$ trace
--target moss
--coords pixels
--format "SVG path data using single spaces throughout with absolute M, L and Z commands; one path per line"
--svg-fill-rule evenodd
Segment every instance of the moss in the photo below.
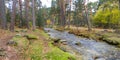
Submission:
M 34 41 L 29 47 L 28 54 L 26 55 L 32 59 L 30 60 L 42 60 L 42 55 L 43 57 L 42 52 L 42 48 L 43 50 L 42 45 L 40 42 L 36 41 Z
M 111 44 L 116 45 L 120 45 L 120 38 L 116 37 L 108 37 L 103 40 Z
M 15 32 L 20 32 L 20 30 L 15 30 Z
M 17 46 L 26 48 L 29 43 L 29 41 L 24 37 L 13 37 L 13 39 L 11 39 L 17 43 Z
M 24 29 L 20 30 L 21 32 L 26 33 L 27 31 L 27 29 Z
M 43 59 L 48 60 L 75 60 L 75 57 L 74 57 L 70 54 L 59 49 L 60 48 L 55 47 L 50 43 L 53 41 L 47 41 L 47 40 L 45 41 L 49 43 L 48 44 L 47 48 L 51 49 L 47 51 L 49 52 L 44 53 L 43 51 L 45 47 L 44 46 L 44 42 L 43 41 L 45 40 L 40 40 L 38 37 L 38 36 L 43 38 L 40 39 L 49 38 L 49 36 L 42 30 L 37 30 L 39 29 L 35 30 L 34 32 L 32 31 L 31 33 L 33 34 L 28 34 L 24 37 L 20 36 L 22 37 L 19 37 L 19 33 L 17 36 L 13 37 L 13 39 L 12 40 L 16 42 L 17 42 L 17 49 L 20 48 L 25 48 L 23 51 L 23 49 L 18 51 L 21 53 L 22 51 L 22 55 L 25 59 L 26 60 L 45 60 Z M 27 40 L 30 39 L 37 39 L 39 40 L 34 40 L 33 42 L 33 40 Z M 31 45 L 30 43 L 32 41 Z
M 43 30 L 37 29 L 33 32 L 38 33 L 43 36 L 47 38 L 49 38 L 48 34 L 46 34 Z
M 16 34 L 15 37 L 22 37 L 22 35 L 20 34 Z
M 37 40 L 38 38 L 38 36 L 31 34 L 27 34 L 26 36 L 28 40 Z
M 70 54 L 66 52 L 64 52 L 58 48 L 56 47 L 55 47 L 51 50 L 53 51 L 48 52 L 46 56 L 45 57 L 49 60 L 76 60 L 75 57 L 74 57 Z

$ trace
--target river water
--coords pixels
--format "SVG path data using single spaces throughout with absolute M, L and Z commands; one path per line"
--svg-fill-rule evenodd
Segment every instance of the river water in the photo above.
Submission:
M 85 38 L 82 38 L 77 36 L 73 34 L 70 34 L 66 31 L 62 32 L 49 28 L 45 28 L 45 31 L 48 31 L 49 30 L 48 34 L 49 34 L 51 38 L 62 39 L 62 40 L 66 40 L 68 45 L 72 48 L 78 52 L 83 56 L 83 60 L 120 60 L 120 48 L 118 48 L 114 46 L 108 44 L 104 42 L 97 42 L 97 41 Z M 79 42 L 82 44 L 79 46 L 74 43 L 78 43 Z

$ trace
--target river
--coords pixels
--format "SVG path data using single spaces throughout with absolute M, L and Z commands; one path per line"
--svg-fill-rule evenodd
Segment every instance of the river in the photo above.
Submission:
M 66 31 L 62 32 L 55 30 L 51 28 L 45 28 L 46 31 L 50 30 L 48 31 L 50 32 L 46 32 L 50 35 L 51 38 L 55 38 L 65 40 L 67 41 L 67 45 L 68 45 L 72 48 L 78 52 L 80 53 L 78 54 L 81 54 L 83 58 L 83 60 L 120 60 L 120 48 L 118 48 L 114 46 L 108 44 L 104 42 L 98 42 L 95 40 L 84 38 L 79 37 L 73 34 L 70 34 Z M 82 44 L 79 46 L 74 43 L 78 43 L 79 42 Z

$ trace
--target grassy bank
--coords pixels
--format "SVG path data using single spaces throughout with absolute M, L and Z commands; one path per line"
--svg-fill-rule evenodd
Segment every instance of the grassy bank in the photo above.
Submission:
M 43 30 L 38 30 L 38 29 L 34 31 L 29 31 L 29 30 L 27 31 L 23 31 L 25 32 L 21 31 L 17 30 L 19 31 L 17 31 L 16 36 L 13 37 L 12 40 L 13 41 L 17 43 L 11 45 L 14 46 L 20 55 L 23 60 L 82 60 L 80 59 L 76 59 L 76 57 L 71 54 L 67 52 L 65 52 L 61 50 L 57 47 L 52 45 L 51 42 L 52 42 L 49 38 L 49 37 L 46 33 L 45 34 Z
M 98 29 L 100 30 L 96 29 L 95 29 L 92 31 L 90 32 L 86 30 L 88 29 L 75 29 L 71 28 L 70 30 L 69 28 L 69 33 L 76 34 L 74 35 L 80 36 L 86 38 L 93 39 L 97 41 L 103 41 L 108 43 L 112 45 L 118 46 L 119 48 L 120 44 L 120 34 L 118 34 L 112 31 L 106 30 L 101 29 L 103 30 Z
M 100 29 L 94 28 L 91 32 L 87 31 L 87 28 L 82 27 L 76 28 L 78 27 L 72 27 L 68 29 L 68 28 L 63 29 L 65 28 L 54 28 L 59 31 L 62 31 L 66 30 L 70 32 L 68 33 L 74 34 L 78 36 L 90 39 L 93 39 L 97 41 L 103 41 L 112 45 L 114 45 L 120 47 L 120 34 L 115 33 L 114 30 L 110 29 Z

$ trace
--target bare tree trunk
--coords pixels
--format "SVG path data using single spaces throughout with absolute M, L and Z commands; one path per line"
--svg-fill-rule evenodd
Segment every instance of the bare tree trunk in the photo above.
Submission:
M 60 14 L 60 12 L 59 10 L 58 17 L 58 24 L 60 27 L 61 23 Z M 60 10 L 60 0 L 58 0 L 57 3 L 57 4 Z
M 29 0 L 25 0 L 25 13 L 26 25 L 28 29 L 30 29 L 29 22 Z
M 2 29 L 7 29 L 7 25 L 6 16 L 5 10 L 6 12 L 5 7 L 5 0 L 0 0 L 0 14 L 1 26 Z
M 87 24 L 88 26 L 88 31 L 89 31 L 93 30 L 91 28 L 91 23 L 89 17 L 87 6 L 85 5 L 86 1 L 87 0 L 85 0 L 84 5 L 85 12 Z
M 61 26 L 65 26 L 66 21 L 65 20 L 65 1 L 63 0 L 58 0 L 58 5 L 60 9 L 60 18 L 59 16 L 60 20 L 58 21 L 60 25 Z
M 33 23 L 33 30 L 37 29 L 36 28 L 36 23 L 35 12 L 35 0 L 32 0 L 32 17 L 33 21 L 32 19 Z
M 11 19 L 10 27 L 10 31 L 14 32 L 15 21 L 16 11 L 16 6 L 17 0 L 13 0 L 12 10 Z
M 120 0 L 118 0 L 119 2 L 119 11 L 120 9 Z
M 23 23 L 22 14 L 22 0 L 19 0 L 20 12 L 20 27 L 23 27 Z
M 69 0 L 70 7 L 69 10 L 69 19 L 68 24 L 68 28 L 70 28 L 70 24 L 71 16 L 71 2 L 73 1 Z
M 64 26 L 65 26 L 66 22 L 65 17 L 65 1 L 64 0 L 60 0 L 60 13 L 61 25 Z

